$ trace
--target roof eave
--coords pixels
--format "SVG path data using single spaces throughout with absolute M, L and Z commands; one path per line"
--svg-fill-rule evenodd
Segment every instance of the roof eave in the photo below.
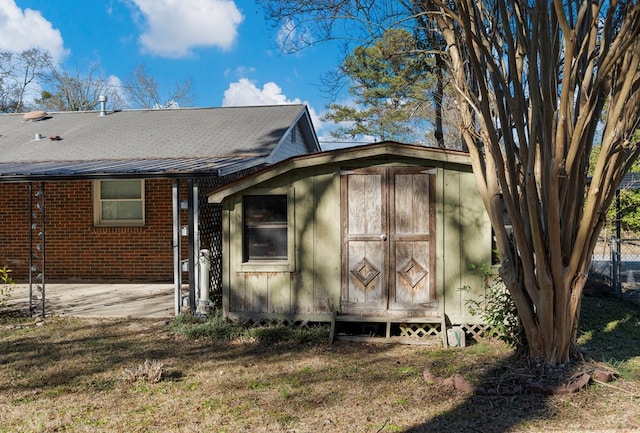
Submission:
M 340 163 L 354 160 L 354 154 L 357 153 L 357 159 L 373 158 L 384 155 L 428 160 L 439 162 L 469 166 L 471 165 L 470 159 L 467 153 L 455 151 L 447 151 L 440 149 L 409 145 L 393 142 L 380 143 L 334 150 L 292 157 L 279 163 L 270 166 L 259 172 L 230 183 L 214 190 L 208 196 L 208 203 L 220 203 L 228 196 L 296 169 L 306 168 L 329 163 Z M 428 154 L 427 158 L 419 153 Z

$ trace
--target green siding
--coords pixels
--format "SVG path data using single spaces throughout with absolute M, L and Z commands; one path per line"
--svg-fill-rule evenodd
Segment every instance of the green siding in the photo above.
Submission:
M 491 231 L 485 209 L 478 193 L 473 172 L 446 170 L 444 184 L 444 204 L 445 214 L 443 231 L 444 243 L 444 265 L 445 273 L 444 284 L 446 288 L 445 297 L 446 311 L 450 321 L 454 323 L 477 322 L 479 318 L 469 315 L 466 302 L 470 297 L 475 299 L 484 293 L 484 285 L 482 276 L 470 270 L 470 265 L 490 265 L 491 255 Z
M 223 286 L 225 313 L 267 313 L 277 315 L 327 315 L 339 310 L 341 281 L 340 168 L 348 164 L 323 164 L 309 169 L 288 172 L 226 198 L 223 204 L 224 222 Z M 390 165 L 419 165 L 438 168 L 436 178 L 436 268 L 437 294 L 451 323 L 477 322 L 478 318 L 469 317 L 464 301 L 470 296 L 477 296 L 484 290 L 481 278 L 468 270 L 470 264 L 490 264 L 491 252 L 491 232 L 486 214 L 475 185 L 475 179 L 468 166 L 450 164 L 417 159 L 400 162 L 391 162 L 383 158 L 375 161 L 352 161 L 351 166 Z M 293 188 L 293 226 L 294 268 L 285 271 L 255 268 L 248 270 L 242 267 L 242 194 L 270 191 L 280 191 L 284 188 Z M 458 290 L 466 284 L 472 288 L 471 293 Z

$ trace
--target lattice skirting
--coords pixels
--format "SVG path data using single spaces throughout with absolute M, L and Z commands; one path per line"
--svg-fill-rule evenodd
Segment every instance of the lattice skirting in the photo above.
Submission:
M 436 336 L 441 336 L 441 325 L 436 323 L 403 323 L 399 325 L 400 331 L 400 337 L 423 338 L 430 338 Z
M 493 329 L 491 325 L 487 324 L 471 324 L 468 323 L 464 324 L 453 325 L 460 328 L 464 331 L 466 336 L 477 340 L 484 338 L 496 337 L 497 333 Z
M 245 326 L 257 328 L 264 327 L 287 327 L 295 329 L 308 329 L 319 323 L 310 320 L 302 319 L 270 318 L 259 317 L 257 318 L 252 317 L 250 318 L 234 319 Z M 399 323 L 395 329 L 397 333 L 399 328 L 399 337 L 414 339 L 421 339 L 425 340 L 437 337 L 443 338 L 441 323 Z M 462 324 L 455 324 L 449 327 L 458 327 L 462 329 L 467 337 L 477 340 L 484 338 L 490 338 L 498 336 L 491 326 L 491 325 L 479 323 L 466 323 Z
M 295 329 L 309 329 L 312 322 L 308 320 L 297 319 L 295 320 L 284 319 L 274 318 L 249 318 L 247 319 L 236 319 L 243 325 L 249 327 L 257 328 L 266 327 L 287 327 Z

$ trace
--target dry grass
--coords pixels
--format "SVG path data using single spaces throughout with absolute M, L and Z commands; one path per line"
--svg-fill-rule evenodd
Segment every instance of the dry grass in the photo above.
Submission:
M 334 432 L 583 431 L 588 430 L 631 431 L 640 428 L 640 361 L 640 349 L 637 337 L 640 330 L 637 308 L 615 304 L 610 309 L 609 300 L 601 300 L 585 314 L 616 309 L 616 320 L 602 319 L 580 337 L 597 359 L 608 361 L 622 372 L 622 377 L 611 386 L 593 385 L 583 392 L 566 396 L 517 395 L 484 396 L 461 393 L 449 387 L 427 384 L 422 374 L 426 365 L 441 377 L 460 373 L 476 384 L 486 384 L 513 373 L 514 354 L 502 344 L 484 341 L 463 349 L 440 350 L 414 346 L 348 343 L 263 343 L 189 338 L 173 334 L 165 322 L 129 320 L 89 320 L 50 318 L 41 327 L 26 319 L 0 317 L 0 432 Z M 140 380 L 123 380 L 123 371 L 138 372 Z M 146 380 L 146 373 L 160 371 L 159 380 Z M 625 340 L 620 331 L 636 341 Z

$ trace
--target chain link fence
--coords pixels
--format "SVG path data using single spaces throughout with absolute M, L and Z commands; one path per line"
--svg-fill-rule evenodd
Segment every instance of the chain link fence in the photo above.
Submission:
M 614 237 L 601 238 L 593 253 L 590 275 L 591 286 L 598 285 L 608 286 L 611 293 L 618 297 L 625 298 L 640 298 L 640 239 L 632 238 L 622 239 Z

